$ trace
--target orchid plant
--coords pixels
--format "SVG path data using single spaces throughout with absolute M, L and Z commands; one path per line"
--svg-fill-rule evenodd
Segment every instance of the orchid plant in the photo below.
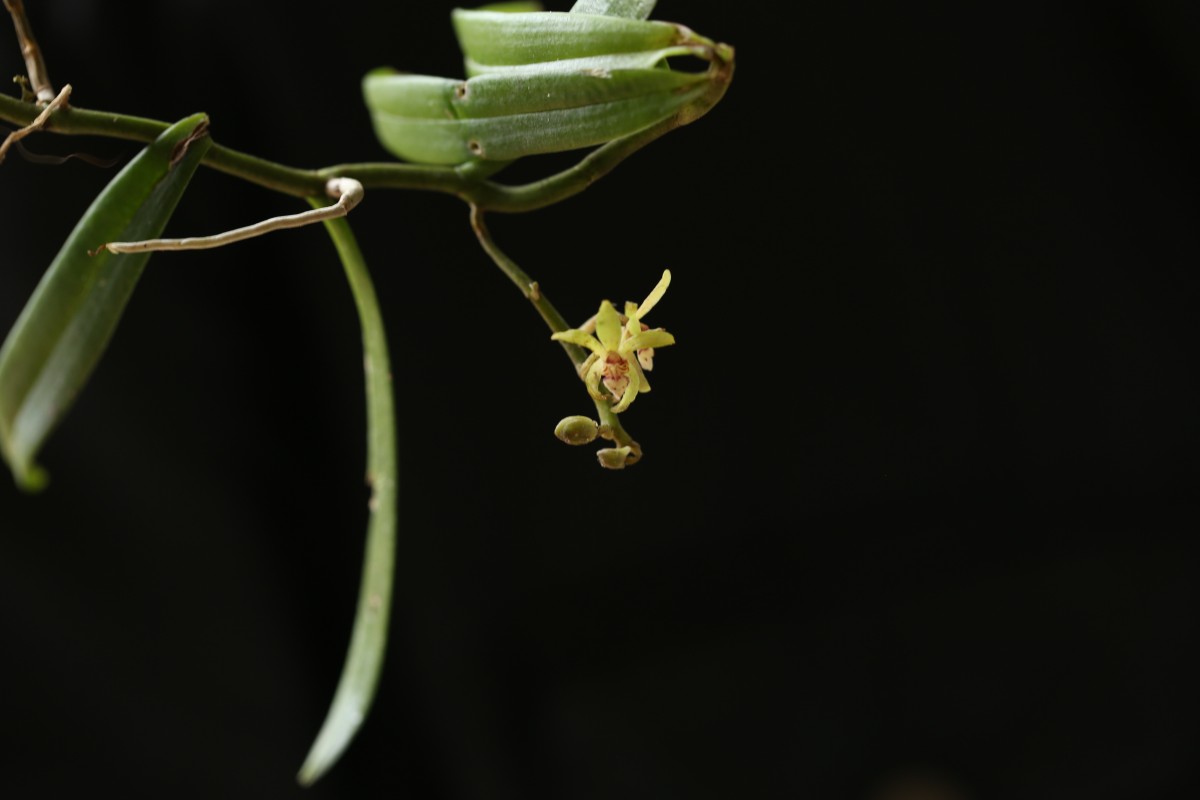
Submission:
M 0 96 L 0 120 L 15 128 L 0 143 L 0 159 L 24 151 L 23 139 L 38 133 L 98 135 L 147 143 L 96 198 L 61 249 L 0 347 L 0 452 L 21 488 L 38 491 L 48 482 L 36 455 L 98 364 L 152 252 L 214 248 L 282 229 L 323 222 L 332 240 L 354 295 L 362 330 L 368 422 L 367 474 L 372 493 L 362 586 L 346 662 L 329 711 L 298 776 L 301 783 L 312 784 L 338 760 L 366 716 L 378 682 L 385 647 L 396 532 L 396 442 L 391 375 L 383 318 L 363 256 L 345 217 L 373 190 L 428 189 L 458 196 L 470 206 L 471 227 L 481 246 L 539 313 L 574 365 L 600 420 L 574 415 L 561 421 L 554 432 L 567 443 L 611 442 L 598 453 L 600 466 L 615 470 L 635 463 L 643 454 L 618 417 L 646 392 L 655 350 L 676 343 L 673 335 L 642 321 L 662 299 L 672 278 L 669 270 L 641 303 L 627 302 L 622 311 L 605 299 L 593 318 L 572 329 L 529 275 L 496 245 L 484 221 L 487 211 L 529 211 L 548 206 L 584 190 L 630 155 L 666 133 L 703 116 L 722 98 L 733 76 L 733 50 L 677 24 L 648 19 L 655 0 L 578 0 L 569 11 L 542 11 L 536 3 L 512 2 L 452 14 L 468 77 L 457 80 L 377 69 L 363 80 L 363 93 L 378 139 L 403 162 L 346 164 L 313 170 L 298 169 L 232 150 L 211 140 L 205 114 L 171 123 L 71 106 L 71 85 L 55 89 L 21 0 L 5 0 L 26 65 L 19 98 Z M 306 201 L 312 208 L 215 235 L 175 239 L 158 238 L 201 165 Z M 532 183 L 511 186 L 493 178 L 513 161 L 537 154 L 586 149 L 576 165 Z

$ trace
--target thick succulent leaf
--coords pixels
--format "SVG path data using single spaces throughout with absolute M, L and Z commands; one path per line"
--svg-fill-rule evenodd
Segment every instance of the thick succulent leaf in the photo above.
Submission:
M 490 65 L 515 65 L 566 59 L 657 50 L 682 44 L 689 40 L 689 32 L 677 25 L 665 22 L 627 19 L 618 17 L 564 12 L 509 13 L 455 9 L 452 19 L 461 49 L 466 57 L 478 63 Z
M 541 2 L 525 0 L 512 0 L 508 2 L 497 2 L 480 6 L 475 10 L 482 10 L 506 13 L 521 13 L 543 11 L 543 6 Z
M 681 114 L 692 113 L 681 125 L 698 114 L 692 107 L 712 86 L 713 43 L 681 26 L 635 18 L 647 15 L 654 3 L 640 2 L 579 3 L 572 12 L 515 12 L 512 5 L 453 11 L 453 20 L 471 77 L 465 81 L 377 70 L 365 76 L 363 88 L 378 140 L 397 157 L 416 163 L 448 165 L 511 161 L 524 156 L 585 148 L 628 136 Z M 705 72 L 679 72 L 667 68 L 667 58 L 685 54 L 711 64 Z M 583 13 L 588 8 L 602 13 Z
M 661 66 L 668 57 L 696 54 L 696 48 L 684 45 L 656 50 L 566 59 L 518 65 L 494 65 L 482 64 L 468 58 L 465 62 L 467 75 L 473 77 L 486 74 L 512 74 L 597 72 L 640 69 L 651 69 Z
M 580 13 L 611 16 L 642 20 L 647 19 L 652 12 L 657 0 L 578 0 L 571 9 L 571 13 Z
M 87 210 L 52 263 L 0 349 L 0 450 L 20 486 L 36 489 L 45 478 L 33 462 L 46 437 L 69 408 L 105 350 L 150 254 L 113 255 L 104 250 L 91 257 L 88 251 L 110 241 L 132 241 L 159 237 L 210 143 L 205 115 L 194 115 L 174 124 L 132 160 L 108 185 Z
M 643 99 L 656 106 L 674 94 L 682 93 L 708 79 L 706 74 L 650 69 L 600 69 L 568 73 L 556 71 L 526 71 L 519 73 L 495 73 L 478 76 L 467 81 L 462 91 L 455 94 L 453 105 L 456 116 L 462 118 L 486 118 L 581 107 L 626 100 Z
M 456 91 L 461 91 L 466 82 L 462 80 L 398 72 L 388 68 L 380 68 L 367 73 L 363 80 L 363 91 L 365 103 L 372 112 L 377 110 L 402 117 L 433 119 L 456 118 L 453 103 Z
M 364 80 L 364 97 L 369 109 L 392 116 L 419 119 L 477 119 L 508 116 L 572 108 L 656 95 L 669 95 L 705 80 L 705 75 L 653 69 L 612 70 L 601 70 L 566 73 L 554 71 L 540 72 L 493 73 L 463 81 L 399 73 L 372 72 Z
M 645 128 L 670 116 L 691 102 L 706 90 L 705 77 L 662 71 L 654 71 L 665 80 L 658 90 L 623 99 L 571 107 L 478 118 L 421 119 L 393 114 L 372 107 L 372 117 L 377 137 L 386 148 L 396 156 L 413 162 L 450 165 L 478 159 L 501 161 L 542 153 L 557 152 L 597 145 Z M 508 102 L 528 105 L 534 95 L 510 95 Z
M 469 59 L 463 60 L 467 67 L 467 76 L 472 78 L 486 74 L 532 74 L 542 72 L 615 72 L 619 70 L 651 70 L 662 65 L 671 56 L 695 54 L 696 48 L 680 44 L 676 47 L 666 47 L 659 50 L 646 50 L 640 53 L 616 53 L 609 55 L 590 55 L 580 59 L 560 59 L 556 61 L 540 61 L 535 64 L 523 64 L 505 65 L 483 64 Z

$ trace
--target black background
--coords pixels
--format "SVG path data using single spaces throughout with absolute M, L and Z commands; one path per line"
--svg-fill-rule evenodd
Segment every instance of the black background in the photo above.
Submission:
M 652 145 L 583 195 L 529 216 L 492 216 L 492 232 L 573 321 L 590 315 L 601 297 L 639 300 L 668 266 L 676 280 L 652 319 L 680 341 L 658 355 L 654 389 L 624 416 L 648 456 L 624 473 L 602 473 L 588 448 L 569 450 L 549 434 L 556 420 L 591 406 L 539 319 L 476 247 L 461 202 L 440 195 L 375 191 L 352 217 L 387 314 L 400 417 L 400 536 L 392 640 L 378 704 L 345 759 L 312 791 L 292 781 L 332 695 L 353 615 L 365 517 L 363 407 L 357 321 L 335 257 L 320 228 L 280 234 L 212 253 L 155 256 L 102 366 L 42 455 L 53 485 L 37 497 L 0 483 L 0 795 L 164 797 L 665 798 L 847 798 L 919 800 L 1184 797 L 1196 760 L 1195 599 L 1200 360 L 1196 344 L 1200 242 L 1200 11 L 1186 4 L 815 4 L 780 13 L 766 4 L 662 1 L 656 14 L 738 47 L 738 73 L 726 100 L 706 118 Z M 28 2 L 54 81 L 73 83 L 75 105 L 168 119 L 208 111 L 216 141 L 299 167 L 384 158 L 358 96 L 360 74 L 382 64 L 438 75 L 461 74 L 445 3 Z M 14 154 L 0 168 L 0 329 L 11 325 L 61 241 L 113 171 L 27 164 Z M 294 201 L 207 171 L 198 174 L 167 233 L 208 234 L 299 208 Z M 132 143 L 35 135 L 31 150 L 133 156 Z M 0 47 L 0 73 L 23 71 L 12 40 Z

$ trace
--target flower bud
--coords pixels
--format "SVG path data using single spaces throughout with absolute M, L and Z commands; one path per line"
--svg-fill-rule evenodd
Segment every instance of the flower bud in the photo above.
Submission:
M 557 425 L 554 432 L 557 438 L 570 445 L 582 445 L 590 443 L 597 438 L 599 427 L 597 422 L 585 416 L 573 415 L 562 419 Z
M 617 470 L 625 468 L 627 459 L 629 458 L 632 448 L 628 446 L 617 448 L 605 448 L 598 451 L 597 456 L 601 467 L 607 469 Z

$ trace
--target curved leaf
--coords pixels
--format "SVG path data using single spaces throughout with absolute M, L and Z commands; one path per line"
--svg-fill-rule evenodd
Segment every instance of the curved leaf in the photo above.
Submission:
M 501 161 L 541 153 L 558 152 L 596 145 L 641 130 L 679 111 L 707 90 L 707 75 L 654 70 L 624 70 L 600 75 L 549 73 L 486 75 L 462 83 L 418 76 L 368 76 L 363 87 L 378 140 L 400 158 L 420 163 L 457 164 L 477 159 Z
M 32 490 L 44 485 L 45 475 L 33 462 L 45 439 L 70 406 L 103 353 L 150 255 L 115 255 L 102 251 L 91 257 L 88 251 L 110 241 L 158 238 L 210 143 L 207 116 L 198 113 L 171 126 L 127 165 L 98 196 L 80 220 L 43 277 L 0 350 L 0 453 L 10 466 L 19 485 Z
M 324 223 L 342 262 L 358 312 L 362 336 L 367 407 L 367 477 L 372 490 L 367 538 L 357 611 L 346 660 L 326 718 L 296 778 L 303 785 L 311 785 L 335 764 L 363 723 L 374 698 L 384 658 L 392 593 L 396 537 L 397 459 L 394 404 L 386 336 L 378 301 L 366 264 L 347 220 L 341 217 Z
M 611 16 L 562 12 L 505 13 L 492 11 L 456 9 L 451 16 L 460 46 L 465 56 L 479 63 L 491 65 L 511 65 L 613 54 L 656 50 L 688 43 L 690 32 L 674 23 L 627 19 Z
M 367 105 L 374 112 L 415 119 L 481 119 L 557 110 L 644 97 L 655 94 L 670 95 L 706 79 L 703 74 L 652 69 L 594 69 L 569 72 L 531 70 L 515 73 L 488 73 L 465 81 L 400 73 L 372 72 L 364 80 L 364 94 Z

